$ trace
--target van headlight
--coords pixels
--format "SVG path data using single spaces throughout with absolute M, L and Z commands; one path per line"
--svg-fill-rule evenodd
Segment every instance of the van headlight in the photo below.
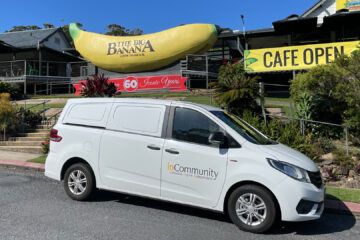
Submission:
M 296 166 L 292 165 L 288 163 L 283 162 L 267 158 L 268 161 L 271 167 L 272 166 L 274 168 L 287 175 L 290 177 L 302 182 L 311 183 L 311 181 L 307 171 L 303 169 Z

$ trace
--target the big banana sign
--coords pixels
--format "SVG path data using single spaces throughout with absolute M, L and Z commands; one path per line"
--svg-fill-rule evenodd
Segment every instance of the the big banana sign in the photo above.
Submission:
M 97 66 L 110 71 L 121 72 L 138 72 L 157 69 L 168 65 L 186 56 L 186 54 L 194 54 L 203 53 L 212 47 L 217 39 L 217 31 L 215 26 L 211 24 L 193 24 L 180 26 L 157 33 L 137 36 L 110 36 L 88 32 L 81 30 L 76 24 L 72 23 L 69 28 L 72 37 L 77 51 L 87 60 Z
M 278 71 L 293 70 L 308 69 L 320 64 L 328 64 L 341 55 L 346 54 L 351 54 L 359 50 L 360 45 L 360 41 L 353 41 L 349 42 L 343 42 L 297 46 L 274 48 L 251 50 L 245 50 L 245 70 L 248 72 L 265 72 Z

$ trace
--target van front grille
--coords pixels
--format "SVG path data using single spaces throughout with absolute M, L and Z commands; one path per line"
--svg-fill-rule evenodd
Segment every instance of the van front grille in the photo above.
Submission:
M 308 173 L 311 183 L 315 185 L 317 188 L 321 188 L 322 184 L 322 180 L 320 171 L 316 172 L 312 172 L 308 171 Z

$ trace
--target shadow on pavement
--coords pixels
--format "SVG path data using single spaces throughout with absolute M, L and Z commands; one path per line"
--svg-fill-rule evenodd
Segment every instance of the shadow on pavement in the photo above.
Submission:
M 114 201 L 122 204 L 126 204 L 138 206 L 177 213 L 224 222 L 228 223 L 232 223 L 230 219 L 225 214 L 178 204 L 145 198 L 118 193 L 103 191 L 99 191 L 93 199 L 94 202 L 101 202 Z M 341 232 L 351 229 L 356 223 L 356 218 L 351 214 L 340 215 L 329 213 L 324 213 L 320 219 L 314 221 L 302 222 L 281 222 L 271 230 L 268 234 L 280 235 L 292 233 L 299 235 L 320 235 Z
M 298 235 L 316 235 L 329 234 L 333 233 L 342 232 L 351 229 L 356 223 L 356 218 L 352 215 L 341 215 L 328 213 L 324 213 L 320 219 L 312 221 L 304 222 L 282 222 L 269 233 L 281 235 L 284 234 L 294 233 Z
M 103 191 L 99 191 L 94 197 L 91 201 L 98 202 L 114 201 L 119 203 L 133 205 L 138 206 L 155 209 L 165 211 L 173 212 L 186 215 L 204 218 L 231 223 L 231 220 L 225 215 L 221 213 L 183 205 L 173 203 L 134 196 L 111 192 Z

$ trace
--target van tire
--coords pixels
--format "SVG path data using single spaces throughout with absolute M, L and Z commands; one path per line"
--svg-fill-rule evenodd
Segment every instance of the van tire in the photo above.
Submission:
M 227 204 L 227 208 L 228 214 L 233 223 L 240 229 L 244 231 L 255 233 L 263 233 L 267 231 L 273 227 L 277 220 L 278 211 L 277 208 L 276 201 L 271 193 L 266 189 L 260 186 L 256 185 L 244 185 L 235 189 L 231 194 L 228 200 Z M 265 210 L 263 207 L 259 207 L 265 204 Z M 238 211 L 240 216 L 238 216 L 237 211 Z M 256 199 L 252 201 L 251 199 Z
M 70 166 L 66 171 L 64 177 L 63 185 L 66 192 L 68 196 L 74 200 L 81 201 L 89 200 L 94 192 L 95 187 L 94 185 L 95 181 L 94 176 L 91 169 L 89 165 L 81 163 L 77 163 Z M 71 176 L 69 175 L 74 174 Z

